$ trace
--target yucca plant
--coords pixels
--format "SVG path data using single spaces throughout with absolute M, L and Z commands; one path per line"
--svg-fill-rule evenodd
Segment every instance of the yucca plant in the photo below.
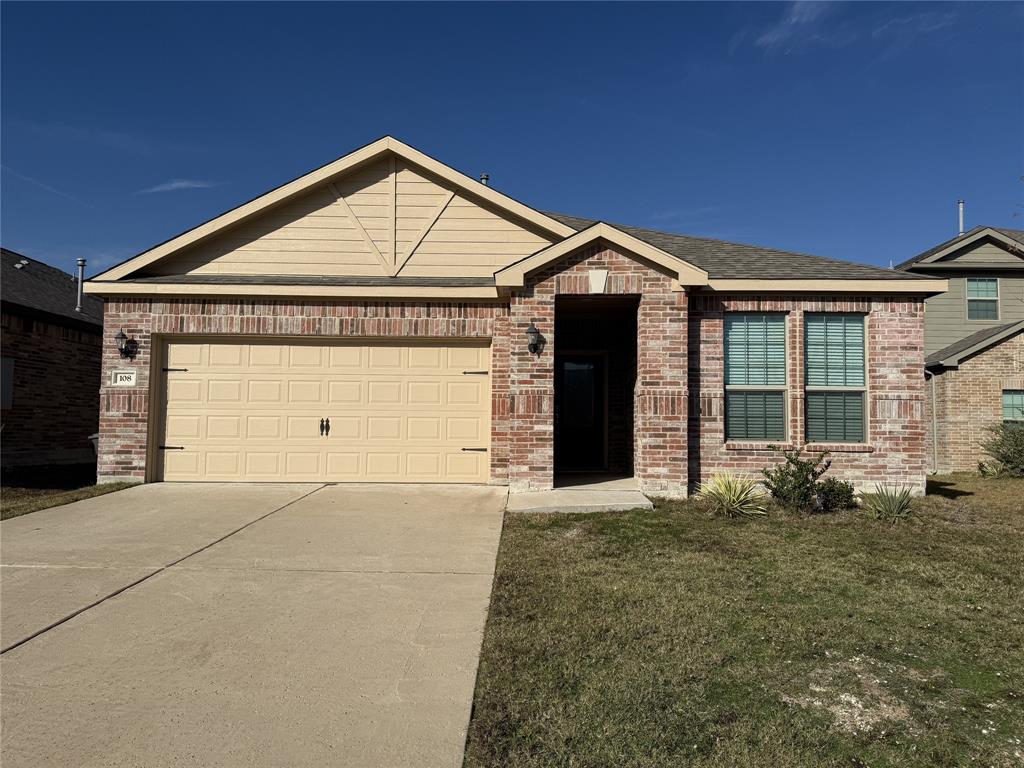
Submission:
M 868 515 L 876 519 L 895 523 L 906 519 L 910 516 L 912 509 L 912 494 L 910 488 L 901 486 L 887 487 L 878 484 L 874 492 L 863 494 L 860 502 Z
M 766 516 L 766 497 L 759 487 L 756 481 L 727 474 L 714 475 L 708 482 L 700 485 L 697 498 L 716 514 L 732 517 Z

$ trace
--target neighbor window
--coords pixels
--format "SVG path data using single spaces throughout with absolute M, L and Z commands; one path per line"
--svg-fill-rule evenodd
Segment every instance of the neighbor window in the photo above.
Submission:
M 728 313 L 725 317 L 725 358 L 726 440 L 786 440 L 786 347 L 785 314 Z
M 999 314 L 998 278 L 967 278 L 966 286 L 967 304 L 967 319 L 972 320 L 998 320 Z
M 0 408 L 7 410 L 12 408 L 13 402 L 13 385 L 14 359 L 5 357 L 0 362 Z
M 809 442 L 863 442 L 865 438 L 865 402 L 866 396 L 865 353 L 865 320 L 863 315 L 845 314 L 807 314 L 805 321 L 805 339 L 806 437 Z
M 1024 425 L 1024 390 L 1003 390 L 1002 395 L 1003 417 L 1003 422 L 1009 424 Z

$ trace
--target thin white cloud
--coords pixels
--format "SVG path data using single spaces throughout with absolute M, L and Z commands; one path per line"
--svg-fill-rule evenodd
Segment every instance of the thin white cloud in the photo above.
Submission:
M 843 27 L 829 30 L 824 23 L 827 17 L 838 4 L 813 0 L 798 0 L 787 5 L 782 18 L 755 38 L 754 44 L 768 52 L 788 52 L 798 44 L 815 43 L 833 46 L 845 45 L 855 40 L 855 34 Z
M 956 14 L 949 12 L 942 13 L 936 12 L 925 12 L 901 17 L 891 18 L 876 26 L 872 32 L 872 37 L 876 39 L 886 39 L 896 37 L 904 40 L 937 31 L 952 26 L 956 18 Z
M 145 189 L 140 190 L 135 194 L 147 194 L 168 192 L 192 189 L 205 189 L 220 186 L 224 183 L 205 180 L 189 179 L 173 179 Z
M 656 221 L 699 220 L 718 210 L 718 206 L 702 206 L 696 208 L 667 210 L 654 213 L 649 216 L 649 220 Z

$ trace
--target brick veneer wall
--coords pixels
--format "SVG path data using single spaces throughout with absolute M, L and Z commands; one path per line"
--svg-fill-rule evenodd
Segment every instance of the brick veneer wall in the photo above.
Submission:
M 931 396 L 929 391 L 927 404 L 929 408 L 926 420 L 929 432 L 928 459 L 930 464 L 937 458 L 934 470 L 940 473 L 977 470 L 978 463 L 986 458 L 980 445 L 988 436 L 984 428 L 1002 422 L 1002 389 L 1024 389 L 1024 334 L 1019 334 L 997 344 L 962 362 L 959 367 L 936 374 L 934 379 L 937 433 L 939 437 L 937 451 L 933 452 L 930 412 Z
M 672 278 L 662 271 L 598 244 L 584 249 L 532 274 L 523 288 L 512 293 L 510 312 L 511 334 L 510 376 L 511 402 L 509 469 L 510 490 L 544 490 L 553 486 L 554 431 L 554 354 L 558 343 L 554 333 L 555 299 L 561 295 L 591 295 L 590 270 L 608 270 L 603 295 L 639 295 L 637 314 L 637 375 L 634 396 L 634 472 L 643 490 L 656 495 L 681 496 L 687 491 L 687 294 L 672 290 Z M 547 342 L 541 354 L 533 355 L 514 340 L 521 339 L 532 321 L 545 336 Z
M 111 338 L 103 346 L 103 386 L 100 391 L 99 446 L 98 480 L 102 482 L 128 478 L 146 478 L 147 440 L 150 418 L 150 371 L 154 339 L 170 336 L 246 335 L 335 339 L 341 337 L 492 338 L 492 430 L 491 463 L 492 482 L 504 482 L 507 478 L 508 444 L 508 308 L 498 303 L 299 301 L 149 299 L 107 300 L 105 307 L 105 325 L 109 336 L 121 329 L 138 343 L 138 355 L 132 360 L 121 359 Z M 135 368 L 138 372 L 136 387 L 129 389 L 109 387 L 109 372 L 116 368 Z
M 2 356 L 14 359 L 12 408 L 2 412 L 2 463 L 4 467 L 55 464 L 90 463 L 95 456 L 87 437 L 97 431 L 99 402 L 101 329 L 87 330 L 5 312 L 0 320 Z
M 923 494 L 926 470 L 923 301 L 906 297 L 762 297 L 738 295 L 697 295 L 691 298 L 689 335 L 691 408 L 690 413 L 690 482 L 694 485 L 721 471 L 758 476 L 761 468 L 777 460 L 765 443 L 725 442 L 724 376 L 724 311 L 787 312 L 788 374 L 788 446 L 801 445 L 804 433 L 804 314 L 808 312 L 850 312 L 866 314 L 868 436 L 865 445 L 823 444 L 808 447 L 830 449 L 833 462 L 832 475 L 853 482 L 859 489 L 872 489 L 876 483 L 901 484 Z

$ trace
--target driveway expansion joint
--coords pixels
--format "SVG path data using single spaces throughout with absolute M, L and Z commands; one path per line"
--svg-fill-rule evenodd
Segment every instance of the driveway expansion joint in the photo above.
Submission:
M 165 565 L 157 567 L 151 572 L 84 606 L 70 613 L 21 639 L 14 642 L 0 649 L 1 656 L 64 624 L 79 615 L 121 594 L 188 559 L 205 551 L 257 523 L 316 493 L 324 488 L 326 484 L 319 484 L 316 488 L 258 517 L 193 551 Z

